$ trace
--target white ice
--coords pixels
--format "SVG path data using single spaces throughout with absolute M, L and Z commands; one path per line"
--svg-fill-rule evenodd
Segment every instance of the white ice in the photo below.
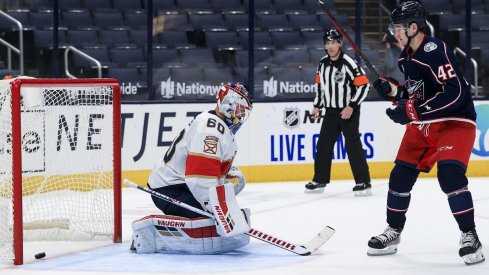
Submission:
M 373 197 L 354 197 L 351 189 L 354 185 L 352 181 L 335 181 L 328 185 L 323 194 L 304 194 L 304 182 L 249 184 L 238 197 L 241 206 L 252 208 L 252 227 L 270 233 L 290 242 L 304 244 L 325 226 L 329 225 L 336 229 L 336 234 L 321 248 L 311 256 L 299 256 L 253 239 L 249 246 L 229 254 L 208 256 L 192 255 L 168 255 L 164 254 L 140 255 L 129 252 L 130 228 L 131 221 L 145 215 L 159 213 L 147 194 L 135 189 L 123 188 L 123 244 L 92 242 L 65 242 L 59 243 L 47 242 L 27 243 L 24 250 L 25 264 L 21 266 L 14 266 L 9 262 L 0 262 L 0 275 L 21 274 L 35 275 L 40 274 L 146 274 L 150 273 L 167 274 L 295 274 L 392 274 L 489 274 L 489 262 L 467 267 L 458 255 L 460 233 L 451 212 L 446 198 L 435 179 L 419 179 L 413 191 L 411 203 L 398 254 L 380 257 L 367 257 L 367 243 L 370 237 L 383 231 L 385 224 L 387 180 L 373 180 Z M 469 186 L 474 199 L 477 230 L 487 258 L 489 250 L 489 178 L 471 178 Z M 45 251 L 47 255 L 43 260 L 34 260 L 34 254 Z

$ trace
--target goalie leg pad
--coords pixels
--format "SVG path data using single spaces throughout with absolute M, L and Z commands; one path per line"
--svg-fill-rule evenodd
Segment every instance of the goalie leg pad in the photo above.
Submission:
M 234 190 L 232 184 L 224 184 L 209 189 L 209 205 L 215 217 L 217 224 L 217 230 L 219 235 L 223 237 L 229 237 L 248 232 L 250 228 L 243 213 L 240 209 L 237 203 Z
M 151 219 L 143 219 L 132 222 L 133 235 L 132 239 L 131 249 L 134 248 L 138 254 L 150 254 L 156 252 L 156 235 L 157 233 L 152 221 Z
M 202 254 L 218 254 L 223 253 L 245 246 L 249 243 L 250 237 L 245 234 L 241 234 L 229 237 L 220 237 L 217 232 L 214 220 L 209 218 L 193 218 L 193 219 L 167 215 L 152 215 L 143 218 L 133 223 L 133 229 L 137 230 L 138 238 L 134 239 L 134 243 L 137 253 L 179 253 Z M 146 243 L 154 236 L 152 246 Z M 139 229 L 148 229 L 149 227 L 153 230 L 142 231 Z M 138 248 L 138 242 L 143 245 Z M 133 237 L 133 239 L 136 234 L 136 230 Z M 154 246 L 154 250 L 150 249 Z

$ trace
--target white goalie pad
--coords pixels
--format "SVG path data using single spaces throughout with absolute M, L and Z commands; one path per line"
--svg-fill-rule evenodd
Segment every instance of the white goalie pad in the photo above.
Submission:
M 220 236 L 227 237 L 236 235 L 248 232 L 250 228 L 243 213 L 238 206 L 235 195 L 234 188 L 231 184 L 224 184 L 209 189 L 209 205 L 215 217 L 217 225 L 217 231 Z
M 244 176 L 240 170 L 236 167 L 235 166 L 231 166 L 225 179 L 225 184 L 229 183 L 233 185 L 234 189 L 236 195 L 240 193 L 244 188 L 246 183 L 246 180 Z
M 167 215 L 150 215 L 142 218 L 133 222 L 132 226 L 133 230 L 133 245 L 137 253 L 141 254 L 158 253 L 179 253 L 202 254 L 218 254 L 223 253 L 245 246 L 249 243 L 249 235 L 241 234 L 230 237 L 220 237 L 217 232 L 214 220 L 209 218 L 200 218 L 192 219 Z

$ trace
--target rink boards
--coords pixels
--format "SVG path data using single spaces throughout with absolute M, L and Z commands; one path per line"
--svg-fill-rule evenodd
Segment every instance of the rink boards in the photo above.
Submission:
M 312 177 L 316 145 L 322 121 L 310 120 L 311 102 L 283 102 L 281 103 L 256 103 L 250 118 L 237 134 L 237 139 L 239 150 L 234 163 L 243 171 L 249 182 L 284 181 L 307 181 Z M 123 104 L 122 109 L 122 158 L 123 176 L 144 185 L 155 162 L 163 156 L 174 138 L 186 124 L 190 122 L 196 114 L 215 108 L 215 104 Z M 376 178 L 386 178 L 389 174 L 404 132 L 404 126 L 392 122 L 385 114 L 385 109 L 391 107 L 389 102 L 364 102 L 361 107 L 360 136 L 370 169 L 371 177 Z M 475 101 L 476 109 L 478 114 L 476 138 L 468 171 L 468 176 L 489 176 L 489 116 L 489 101 Z M 345 146 L 344 138 L 340 136 L 334 148 L 332 174 L 332 179 L 348 179 L 352 177 Z M 436 168 L 432 172 L 423 176 L 436 176 Z

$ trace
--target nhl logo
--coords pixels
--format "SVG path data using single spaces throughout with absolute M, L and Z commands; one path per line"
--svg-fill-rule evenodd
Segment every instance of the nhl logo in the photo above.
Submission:
M 335 82 L 339 83 L 343 81 L 344 79 L 344 75 L 341 71 L 337 71 L 337 73 L 336 71 L 333 77 Z
M 299 120 L 300 118 L 299 113 L 299 109 L 297 108 L 286 108 L 284 111 L 284 118 L 283 122 L 286 127 L 293 128 L 299 125 Z

